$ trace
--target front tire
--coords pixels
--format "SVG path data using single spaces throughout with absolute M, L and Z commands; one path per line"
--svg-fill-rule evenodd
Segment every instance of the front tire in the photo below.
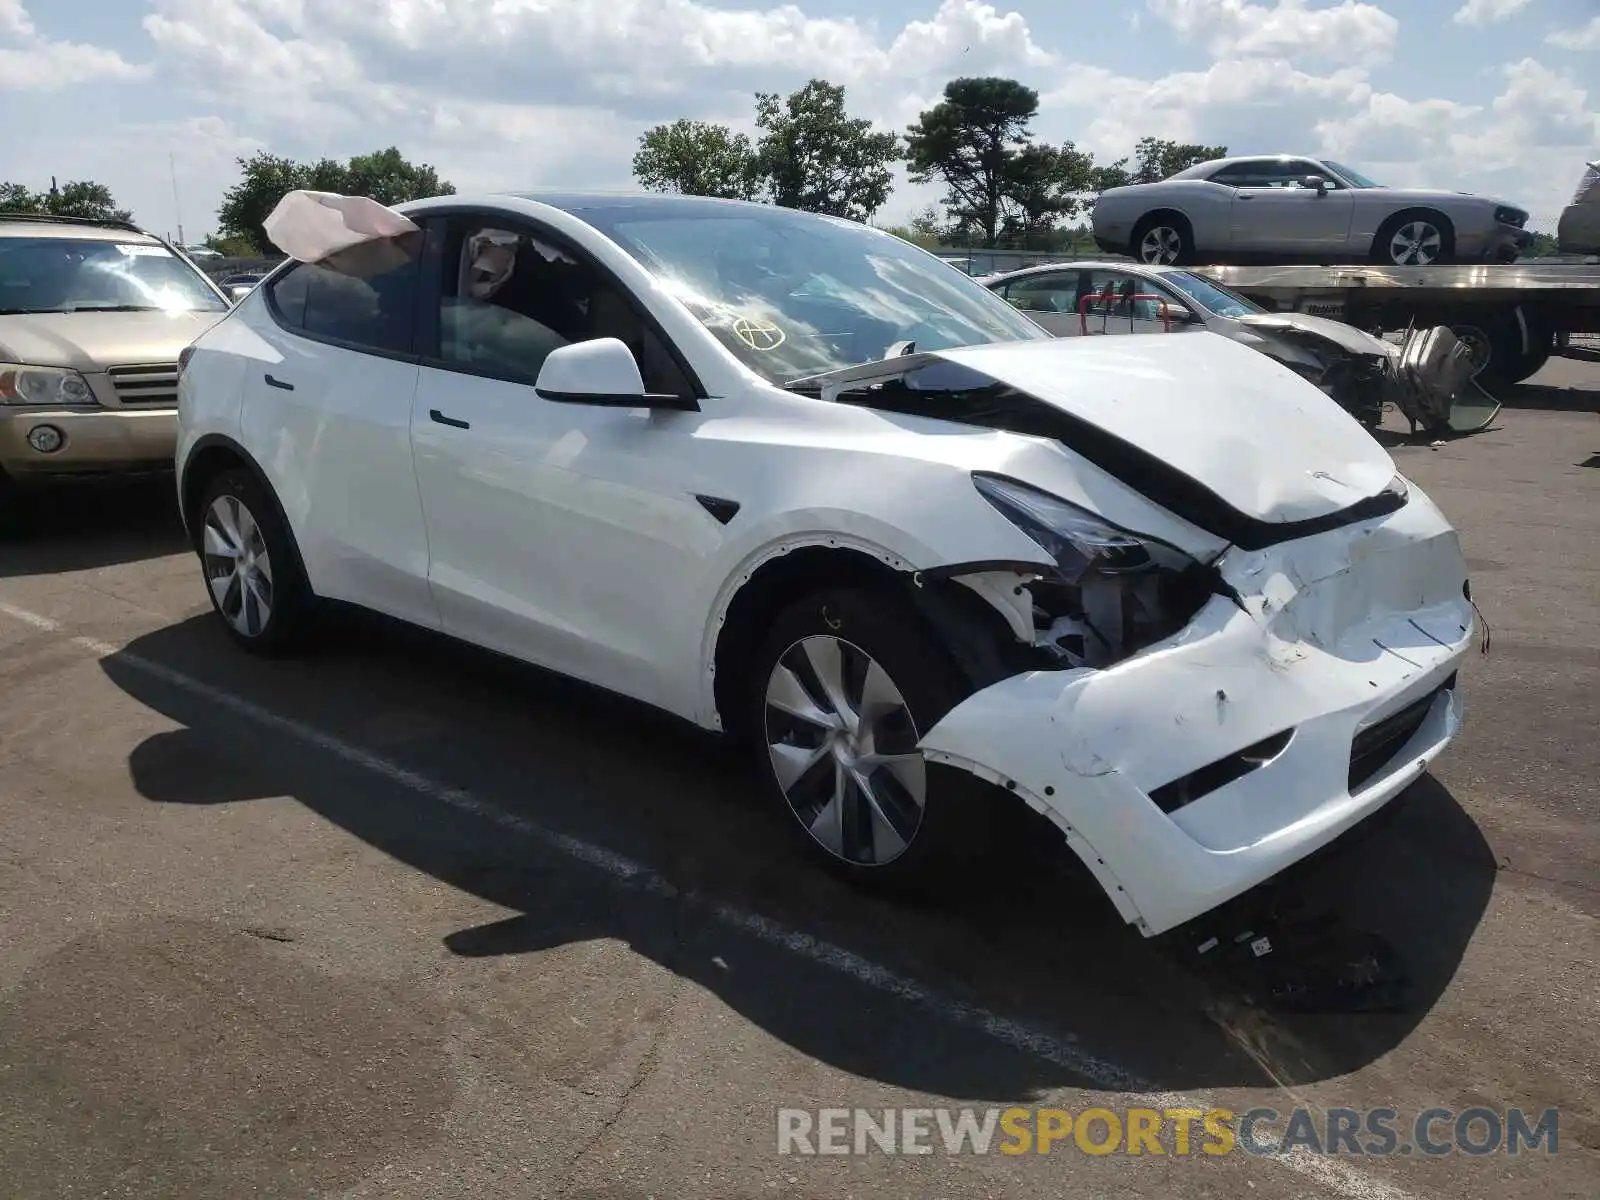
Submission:
M 1455 261 L 1454 228 L 1440 215 L 1425 211 L 1408 211 L 1397 214 L 1386 221 L 1375 236 L 1371 252 L 1372 262 L 1393 266 L 1421 266 L 1444 265 Z
M 993 790 L 965 772 L 925 761 L 916 744 L 941 718 L 975 690 L 950 657 L 927 635 L 913 612 L 886 590 L 840 588 L 809 595 L 780 614 L 755 658 L 746 700 L 756 765 L 806 851 L 828 869 L 858 886 L 937 895 L 954 877 L 990 860 L 998 825 Z
M 229 637 L 248 652 L 270 657 L 285 655 L 300 646 L 309 623 L 310 594 L 291 535 L 266 489 L 245 469 L 233 469 L 220 473 L 205 487 L 198 510 L 198 552 L 209 598 Z

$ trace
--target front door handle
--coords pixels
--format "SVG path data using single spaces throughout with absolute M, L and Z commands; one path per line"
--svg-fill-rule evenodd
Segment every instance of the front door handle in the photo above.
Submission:
M 294 385 L 286 381 L 277 379 L 271 373 L 265 373 L 264 378 L 267 385 L 277 389 L 294 391 Z
M 466 429 L 470 428 L 470 422 L 455 419 L 447 416 L 437 409 L 431 409 L 429 415 L 434 422 L 455 428 Z

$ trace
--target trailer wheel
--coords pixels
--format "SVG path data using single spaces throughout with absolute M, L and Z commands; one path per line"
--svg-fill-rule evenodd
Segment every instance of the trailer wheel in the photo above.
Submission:
M 1525 315 L 1520 323 L 1516 309 L 1510 311 L 1487 313 L 1480 317 L 1447 321 L 1452 331 L 1470 350 L 1478 368 L 1474 377 L 1480 385 L 1490 389 L 1515 385 L 1530 377 L 1545 365 L 1551 354 L 1551 336 L 1544 327 Z M 1526 325 L 1527 347 L 1524 347 L 1524 324 Z

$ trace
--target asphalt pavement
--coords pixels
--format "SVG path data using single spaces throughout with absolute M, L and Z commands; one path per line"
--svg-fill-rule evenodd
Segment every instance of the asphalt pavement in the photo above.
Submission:
M 35 509 L 29 537 L 0 544 L 0 1196 L 609 1198 L 1190 1196 L 1443 1198 L 1600 1197 L 1600 747 L 1600 364 L 1557 360 L 1515 393 L 1491 430 L 1435 447 L 1389 435 L 1396 459 L 1462 529 L 1490 645 L 1463 668 L 1467 721 L 1458 741 L 1379 828 L 1293 878 L 1292 898 L 1393 944 L 1412 980 L 1403 1012 L 1293 1015 L 1271 1010 L 1179 948 L 1123 928 L 1045 835 L 1017 837 L 1018 867 L 931 905 L 894 904 L 849 890 L 811 869 L 719 743 L 649 711 L 427 635 L 345 618 L 307 658 L 263 663 L 236 652 L 215 624 L 162 483 L 56 497 Z M 1091 1154 L 1068 1138 L 1047 1154 L 779 1154 L 779 1109 L 1042 1108 L 1294 1110 L 1394 1108 L 1403 1137 L 1426 1109 L 1494 1111 L 1559 1112 L 1556 1153 Z

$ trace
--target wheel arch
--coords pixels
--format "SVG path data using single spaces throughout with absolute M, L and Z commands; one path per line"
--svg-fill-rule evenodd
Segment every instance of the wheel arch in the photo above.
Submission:
M 1380 222 L 1374 235 L 1370 252 L 1374 255 L 1383 253 L 1387 262 L 1387 248 L 1382 244 L 1404 220 L 1410 218 L 1424 218 L 1436 223 L 1449 242 L 1448 258 L 1453 259 L 1455 255 L 1456 227 L 1452 219 L 1442 209 L 1424 204 L 1407 206 L 1390 214 Z
M 979 591 L 942 571 L 927 579 L 911 564 L 879 546 L 838 535 L 794 538 L 768 547 L 747 559 L 723 590 L 710 617 L 702 653 L 709 723 L 737 738 L 744 736 L 740 690 L 770 622 L 783 608 L 811 592 L 840 587 L 880 589 L 903 600 L 914 613 L 932 643 L 946 650 L 978 687 L 1028 668 L 1034 648 L 1019 642 L 1007 615 Z M 973 575 L 993 570 L 996 564 L 974 564 Z
M 1139 244 L 1147 230 L 1153 225 L 1164 222 L 1169 223 L 1178 228 L 1181 235 L 1187 238 L 1188 247 L 1187 256 L 1180 256 L 1180 262 L 1199 257 L 1202 252 L 1197 242 L 1195 221 L 1185 210 L 1170 203 L 1163 203 L 1150 208 L 1138 217 L 1130 228 L 1128 243 L 1128 254 L 1137 262 L 1141 261 L 1138 256 Z
M 224 434 L 210 433 L 199 438 L 189 450 L 180 468 L 178 481 L 180 514 L 188 541 L 197 553 L 200 548 L 200 524 L 197 510 L 208 483 L 225 470 L 243 469 L 255 478 L 286 532 L 295 563 L 303 579 L 309 580 L 294 529 L 268 476 L 257 460 L 238 442 Z

